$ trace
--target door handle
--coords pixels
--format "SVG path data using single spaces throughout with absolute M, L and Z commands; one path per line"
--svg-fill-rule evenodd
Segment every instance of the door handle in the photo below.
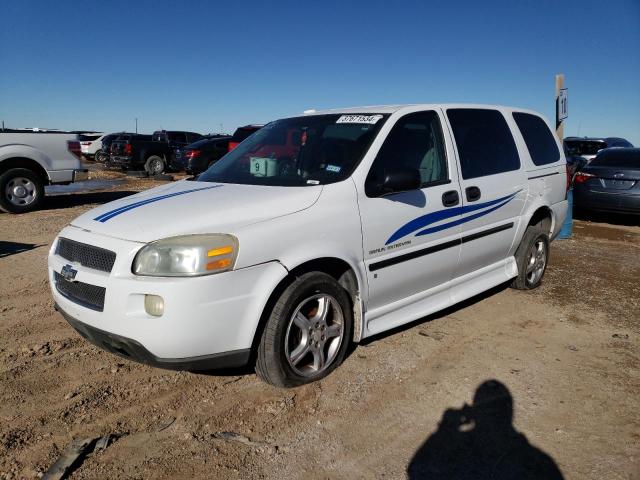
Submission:
M 458 191 L 456 190 L 453 190 L 443 193 L 442 198 L 442 202 L 445 207 L 451 207 L 459 204 L 460 201 Z
M 481 197 L 481 190 L 476 186 L 470 186 L 472 187 L 467 187 L 465 190 L 466 198 L 468 202 L 473 202 L 479 200 Z

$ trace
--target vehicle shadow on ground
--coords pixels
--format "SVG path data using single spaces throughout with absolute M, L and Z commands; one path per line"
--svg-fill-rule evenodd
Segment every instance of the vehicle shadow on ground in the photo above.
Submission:
M 466 480 L 487 479 L 504 480 L 508 479 L 529 480 L 537 479 L 554 480 L 562 480 L 563 476 L 555 461 L 547 454 L 529 443 L 525 436 L 513 428 L 513 399 L 507 387 L 497 380 L 488 380 L 479 385 L 475 393 L 472 406 L 466 404 L 460 409 L 449 408 L 445 411 L 437 429 L 416 452 L 407 468 L 407 473 L 410 480 L 426 479 L 433 480 Z
M 615 213 L 603 212 L 588 211 L 576 208 L 573 212 L 573 218 L 579 220 L 600 223 L 605 223 L 623 226 L 640 226 L 640 215 L 635 215 Z
M 27 251 L 47 245 L 45 244 L 32 244 L 15 242 L 5 241 L 0 241 L 0 258 L 8 257 L 9 256 Z
M 70 208 L 84 205 L 95 204 L 103 204 L 129 196 L 140 192 L 134 191 L 104 191 L 100 192 L 92 192 L 55 195 L 45 197 L 45 199 L 42 210 L 48 210 Z
M 255 361 L 252 359 L 247 365 L 239 367 L 231 368 L 227 368 L 207 370 L 194 370 L 188 371 L 192 374 L 206 376 L 222 377 L 245 376 L 250 375 L 255 373 Z

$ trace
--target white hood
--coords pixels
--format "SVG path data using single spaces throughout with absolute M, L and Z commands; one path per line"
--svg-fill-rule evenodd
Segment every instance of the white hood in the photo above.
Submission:
M 283 187 L 209 183 L 190 181 L 181 181 L 155 188 L 100 206 L 85 213 L 72 221 L 71 225 L 96 233 L 127 240 L 146 242 L 178 235 L 204 233 L 232 233 L 239 228 L 254 223 L 286 215 L 309 208 L 318 198 L 322 190 L 322 186 Z

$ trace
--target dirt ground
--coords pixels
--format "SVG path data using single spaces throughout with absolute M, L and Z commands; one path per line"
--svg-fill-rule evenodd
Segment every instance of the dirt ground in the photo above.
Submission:
M 290 390 L 275 389 L 259 381 L 250 369 L 213 375 L 165 371 L 133 363 L 99 350 L 82 339 L 55 311 L 46 278 L 46 254 L 57 232 L 75 217 L 93 206 L 160 183 L 142 179 L 129 179 L 110 189 L 50 197 L 44 210 L 20 216 L 0 214 L 0 478 L 40 478 L 72 440 L 114 434 L 108 448 L 85 455 L 71 473 L 71 478 L 183 478 L 192 477 L 253 479 L 458 478 L 515 478 L 640 479 L 640 225 L 576 221 L 573 240 L 553 242 L 549 268 L 542 287 L 528 294 L 503 287 L 451 309 L 375 339 L 355 349 L 340 368 L 322 382 Z M 100 173 L 103 178 L 121 175 Z

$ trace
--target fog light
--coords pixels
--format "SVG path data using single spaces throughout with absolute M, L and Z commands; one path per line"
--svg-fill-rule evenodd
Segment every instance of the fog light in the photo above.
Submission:
M 162 297 L 155 295 L 145 295 L 144 305 L 146 313 L 153 316 L 162 316 L 164 311 L 164 301 Z

